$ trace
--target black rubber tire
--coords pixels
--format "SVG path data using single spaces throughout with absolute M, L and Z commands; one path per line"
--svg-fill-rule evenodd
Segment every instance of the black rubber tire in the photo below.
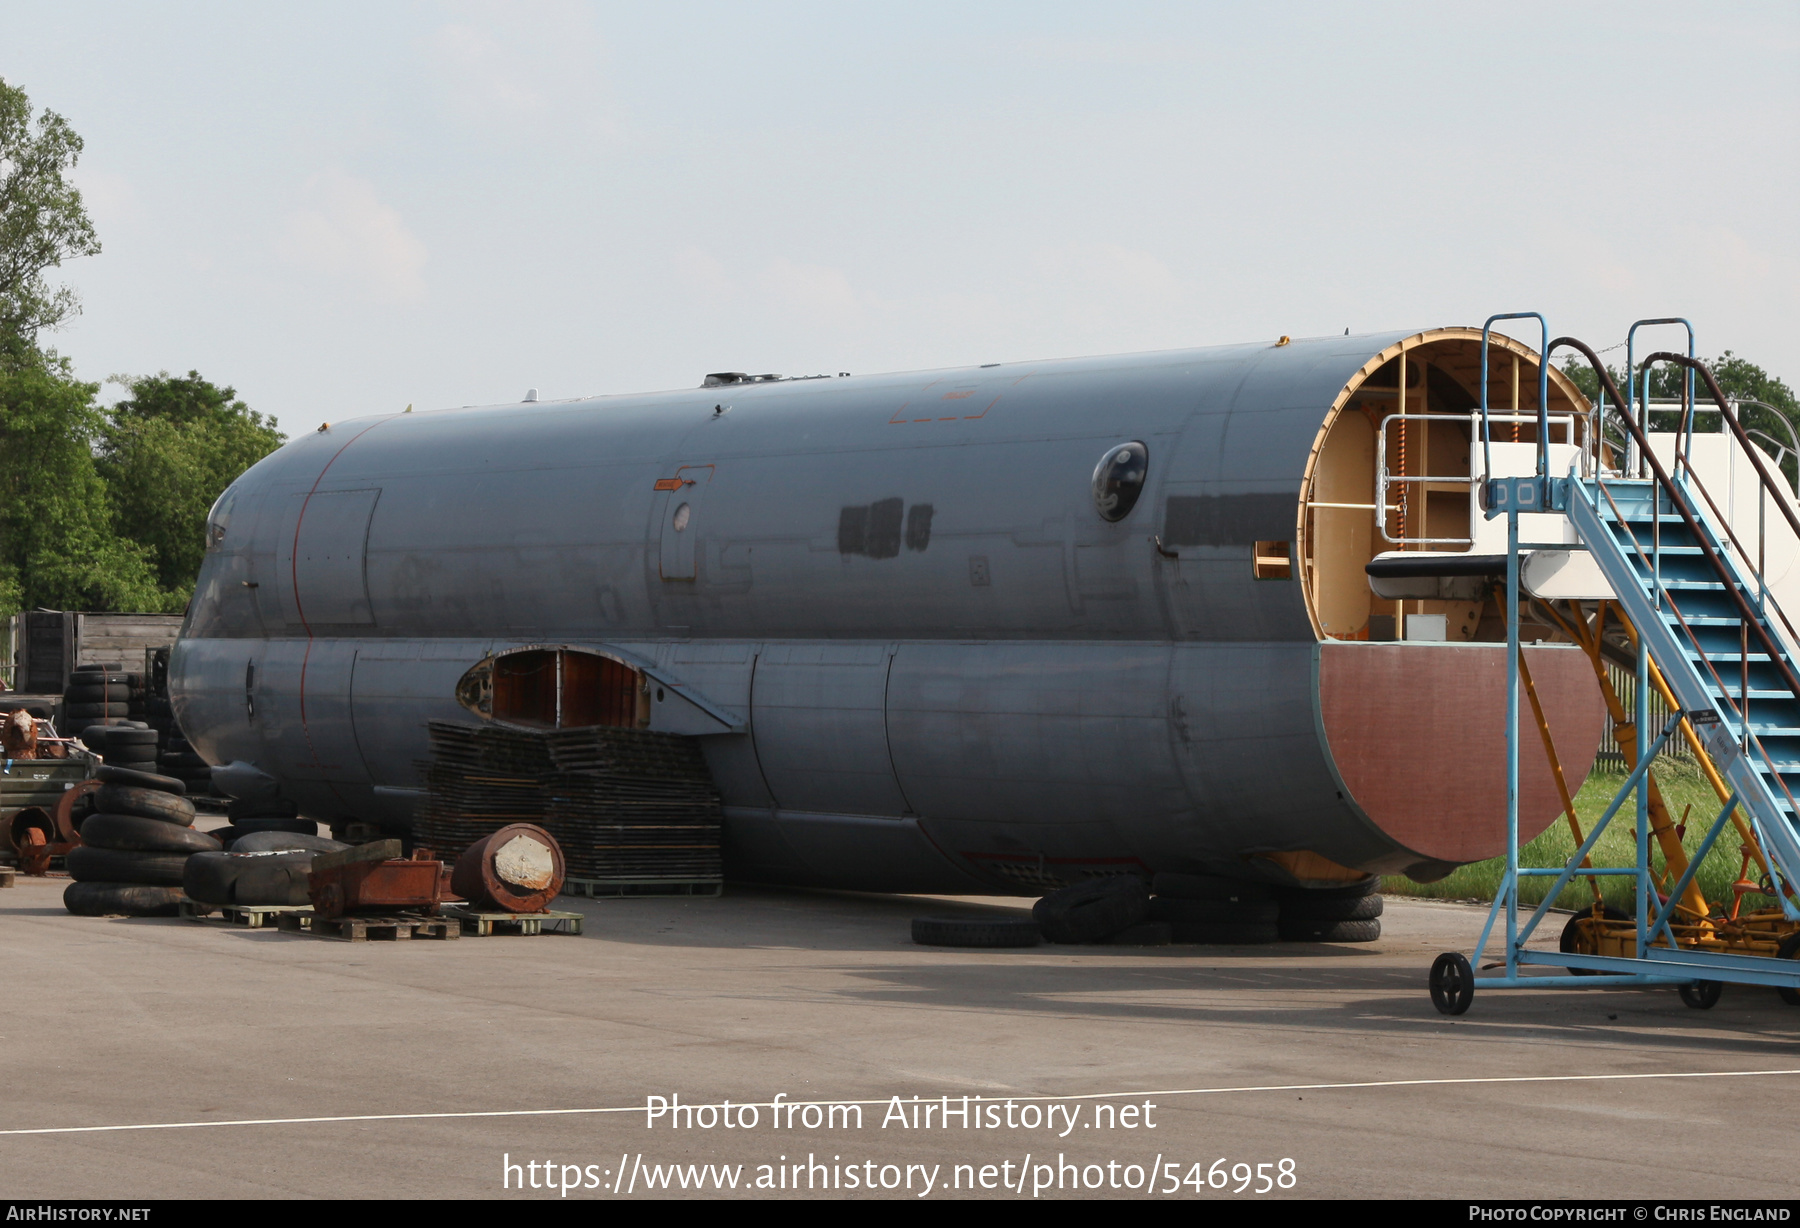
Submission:
M 101 754 L 105 754 L 105 740 L 107 732 L 112 726 L 96 723 L 87 725 L 81 729 L 77 736 L 89 749 Z
M 1173 940 L 1173 928 L 1168 922 L 1146 921 L 1117 932 L 1104 941 L 1108 945 L 1145 947 L 1144 946 L 1168 946 Z
M 306 851 L 316 853 L 342 851 L 353 846 L 348 844 L 317 835 L 296 832 L 262 831 L 248 833 L 233 840 L 229 847 L 232 852 Z
M 79 704 L 65 704 L 64 711 L 65 720 L 72 722 L 78 720 L 90 722 L 111 716 L 125 717 L 128 713 L 128 706 L 123 704 L 117 705 L 121 710 L 115 713 L 108 710 L 114 705 L 94 703 L 83 703 Z
M 138 852 L 161 852 L 189 854 L 202 851 L 217 851 L 223 847 L 219 841 L 209 834 L 158 819 L 106 813 L 95 813 L 85 818 L 80 832 L 83 845 L 99 848 Z
M 84 792 L 73 801 L 70 808 L 70 822 L 78 834 L 85 819 L 94 813 L 93 806 L 93 790 Z
M 1344 898 L 1312 899 L 1289 896 L 1280 902 L 1280 916 L 1285 920 L 1323 922 L 1372 920 L 1381 916 L 1384 909 L 1384 898 L 1379 893 L 1358 897 Z
M 137 815 L 183 826 L 191 826 L 195 817 L 194 804 L 185 797 L 170 792 L 108 783 L 98 790 L 95 799 L 96 811 L 118 814 Z
M 64 866 L 73 879 L 86 882 L 127 883 L 155 886 L 180 886 L 183 880 L 183 867 L 189 855 L 185 853 L 132 852 L 83 845 L 70 849 L 65 857 Z M 83 825 L 92 825 L 93 815 Z
M 1331 887 L 1280 887 L 1276 889 L 1276 897 L 1284 902 L 1291 898 L 1299 898 L 1313 900 L 1359 898 L 1378 892 L 1381 884 L 1380 876 L 1373 875 L 1354 883 Z
M 1583 910 L 1572 915 L 1566 923 L 1559 937 L 1559 952 L 1566 954 L 1576 953 L 1576 947 L 1580 937 L 1580 923 L 1591 916 L 1591 910 Z M 1605 919 L 1624 921 L 1631 919 L 1626 913 L 1612 906 L 1603 906 L 1602 914 Z M 1573 975 L 1580 976 L 1599 975 L 1598 970 L 1571 968 L 1567 970 Z
M 131 725 L 115 725 L 110 727 L 105 739 L 110 748 L 116 751 L 128 748 L 140 748 L 140 753 L 153 753 L 160 736 L 155 730 Z
M 184 894 L 177 888 L 132 884 L 79 881 L 71 883 L 64 891 L 63 901 L 69 913 L 79 916 L 97 916 L 120 915 L 140 917 L 165 917 L 177 915 L 179 902 Z
M 1332 921 L 1290 920 L 1283 918 L 1278 927 L 1281 940 L 1288 942 L 1334 943 L 1353 943 L 1377 941 L 1381 934 L 1381 924 L 1379 920 Z
M 157 755 L 157 763 L 177 773 L 188 774 L 203 770 L 210 772 L 211 765 L 200 756 L 192 752 L 180 752 Z
M 129 703 L 130 693 L 128 686 L 121 683 L 100 685 L 71 685 L 64 692 L 65 703 L 72 704 L 110 703 L 114 702 Z
M 277 905 L 304 905 L 310 903 L 307 887 L 313 852 L 246 853 L 206 852 L 188 857 L 183 878 L 183 889 L 190 898 L 208 904 Z
M 1172 943 L 1181 944 L 1226 945 L 1254 945 L 1274 943 L 1281 939 L 1275 923 L 1239 922 L 1170 922 Z
M 1094 943 L 1148 918 L 1149 893 L 1143 880 L 1133 875 L 1116 875 L 1092 879 L 1063 888 L 1038 900 L 1033 909 L 1033 916 L 1047 941 L 1066 944 Z
M 180 779 L 123 767 L 109 762 L 98 768 L 95 776 L 104 784 L 111 784 L 166 792 L 181 796 L 185 794 L 185 785 Z
M 1163 872 L 1155 875 L 1151 884 L 1154 896 L 1193 901 L 1259 901 L 1271 898 L 1272 893 L 1270 885 L 1222 876 Z
M 1800 958 L 1800 931 L 1795 931 L 1783 939 L 1778 947 L 1778 957 L 1785 959 Z M 1777 992 L 1783 1002 L 1792 1006 L 1800 1006 L 1800 990 L 1793 987 L 1783 986 L 1777 988 Z
M 1475 990 L 1474 972 L 1467 958 L 1456 952 L 1447 952 L 1437 957 L 1431 968 L 1428 979 L 1429 992 L 1434 1006 L 1442 1015 L 1457 1016 L 1466 1013 L 1472 1003 Z
M 911 923 L 912 941 L 917 944 L 961 948 L 1012 948 L 1036 946 L 1043 940 L 1036 923 L 1030 920 L 1003 918 L 985 919 L 929 917 L 913 919 Z
M 1150 901 L 1149 918 L 1155 921 L 1190 923 L 1235 923 L 1274 924 L 1281 912 L 1281 906 L 1269 899 L 1238 902 L 1223 900 L 1201 900 L 1156 896 Z
M 1678 985 L 1678 993 L 1684 1004 L 1693 1009 L 1707 1010 L 1716 1005 L 1722 995 L 1723 983 L 1710 979 Z

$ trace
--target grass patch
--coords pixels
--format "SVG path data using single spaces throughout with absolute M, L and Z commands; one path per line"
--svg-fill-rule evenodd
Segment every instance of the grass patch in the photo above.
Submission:
M 1715 794 L 1697 768 L 1665 758 L 1656 764 L 1657 781 L 1672 817 L 1678 824 L 1689 807 L 1684 844 L 1692 853 L 1721 809 Z M 1419 883 L 1400 875 L 1383 879 L 1383 892 L 1416 897 L 1492 901 L 1506 871 L 1504 858 L 1462 866 L 1437 883 Z M 1741 839 L 1729 824 L 1698 871 L 1697 883 L 1710 904 L 1729 907 L 1740 865 Z M 1602 837 L 1590 858 L 1596 867 L 1629 867 L 1636 863 L 1635 798 L 1627 801 Z M 1560 814 L 1550 828 L 1521 849 L 1520 864 L 1527 867 L 1561 867 L 1578 847 Z M 1574 798 L 1584 836 L 1589 833 L 1627 777 L 1624 772 L 1595 771 Z M 1605 902 L 1629 913 L 1635 909 L 1635 880 L 1629 877 L 1599 878 Z M 1587 908 L 1593 899 L 1586 880 L 1577 878 L 1564 889 L 1555 905 L 1568 908 Z M 1521 903 L 1534 906 L 1543 900 L 1554 880 L 1549 878 L 1524 878 L 1520 885 Z M 1654 838 L 1651 845 L 1651 865 L 1660 871 L 1662 859 Z M 1768 904 L 1766 897 L 1755 895 L 1746 898 L 1746 908 Z

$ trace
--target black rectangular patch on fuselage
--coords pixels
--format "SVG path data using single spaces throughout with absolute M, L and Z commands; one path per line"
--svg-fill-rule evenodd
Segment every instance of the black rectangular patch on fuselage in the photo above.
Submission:
M 838 549 L 842 555 L 861 555 L 876 559 L 893 558 L 899 555 L 903 540 L 913 550 L 924 550 L 929 542 L 931 505 L 915 505 L 911 520 L 906 518 L 904 500 L 896 497 L 879 500 L 868 505 L 841 507 L 837 537 Z
M 1292 495 L 1264 493 L 1187 496 L 1170 496 L 1166 501 L 1162 540 L 1166 546 L 1211 546 L 1248 545 L 1260 540 L 1282 540 L 1291 537 L 1295 519 L 1295 501 Z

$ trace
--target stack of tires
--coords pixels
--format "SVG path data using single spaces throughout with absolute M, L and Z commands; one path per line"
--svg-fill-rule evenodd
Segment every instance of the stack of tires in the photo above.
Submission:
M 220 842 L 192 828 L 195 812 L 180 781 L 108 764 L 98 769 L 101 786 L 93 795 L 93 809 L 80 824 L 81 845 L 68 851 L 64 865 L 74 880 L 64 893 L 65 908 L 75 915 L 173 916 L 177 912 L 186 863 L 193 854 L 219 850 Z
M 924 945 L 972 948 L 1019 947 L 1036 945 L 1040 940 L 1061 944 L 1120 942 L 1128 944 L 1167 944 L 1169 927 L 1147 922 L 1151 896 L 1143 880 L 1135 875 L 1125 874 L 1092 878 L 1059 890 L 1037 900 L 1030 919 L 995 917 L 917 917 L 912 923 L 912 941 Z
M 1380 936 L 1383 899 L 1379 892 L 1380 878 L 1373 876 L 1361 882 L 1332 888 L 1277 888 L 1275 894 L 1280 910 L 1279 924 L 1280 939 L 1289 942 L 1347 943 L 1376 941 Z
M 1118 942 L 1127 945 L 1161 945 L 1169 941 L 1166 931 L 1147 932 L 1151 902 L 1149 889 L 1137 875 L 1125 874 L 1092 878 L 1044 896 L 1033 907 L 1033 917 L 1047 942 L 1063 944 Z
M 1183 944 L 1259 944 L 1279 941 L 1278 925 L 1279 908 L 1268 885 L 1214 875 L 1166 872 L 1155 875 L 1149 913 L 1152 920 L 1169 926 L 1171 942 Z
M 155 776 L 158 766 L 157 733 L 142 722 L 125 721 L 115 724 L 90 726 L 81 732 L 80 739 L 90 749 L 100 754 L 107 765 Z
M 133 717 L 133 695 L 135 690 L 138 715 L 142 716 L 144 695 L 141 674 L 126 674 L 115 664 L 85 664 L 74 668 L 64 692 L 64 727 L 78 728 L 91 723 L 116 723 Z
M 1046 895 L 1034 905 L 1032 922 L 992 918 L 918 918 L 912 923 L 915 943 L 965 947 L 1027 946 L 1035 942 L 1032 927 L 1050 943 L 1146 946 L 1176 944 L 1265 944 L 1279 941 L 1327 943 L 1367 942 L 1379 939 L 1382 908 L 1378 877 L 1333 888 L 1288 888 L 1213 875 L 1164 872 L 1156 874 L 1148 887 L 1139 876 L 1127 874 L 1093 878 Z

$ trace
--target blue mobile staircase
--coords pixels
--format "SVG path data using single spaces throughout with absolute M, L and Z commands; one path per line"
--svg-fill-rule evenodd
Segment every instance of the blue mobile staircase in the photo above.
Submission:
M 1536 319 L 1541 329 L 1537 473 L 1528 477 L 1486 477 L 1481 493 L 1486 516 L 1507 516 L 1508 701 L 1507 746 L 1509 851 L 1505 876 L 1473 955 L 1478 963 L 1500 919 L 1504 918 L 1504 957 L 1497 975 L 1477 975 L 1470 959 L 1454 951 L 1437 957 L 1428 982 L 1436 1009 L 1457 1016 L 1469 1009 L 1476 988 L 1564 988 L 1634 985 L 1674 985 L 1690 1007 L 1711 1007 L 1725 982 L 1775 986 L 1789 1002 L 1800 1003 L 1800 912 L 1794 898 L 1800 870 L 1800 638 L 1767 589 L 1756 551 L 1748 550 L 1689 462 L 1695 375 L 1700 377 L 1759 476 L 1762 515 L 1779 514 L 1800 540 L 1800 519 L 1782 481 L 1748 437 L 1710 371 L 1690 354 L 1655 353 L 1643 361 L 1641 409 L 1617 389 L 1595 352 L 1570 337 L 1551 342 L 1541 314 L 1519 313 L 1491 317 L 1483 331 L 1481 408 L 1484 454 L 1488 443 L 1488 333 L 1498 319 Z M 1638 713 L 1633 771 L 1576 853 L 1559 869 L 1518 865 L 1520 588 L 1520 515 L 1547 512 L 1565 515 L 1608 583 L 1636 644 Z M 1674 882 L 1652 872 L 1648 774 L 1656 757 L 1678 732 L 1690 737 L 1724 783 L 1729 797 Z M 1607 452 L 1599 429 L 1589 459 L 1565 477 L 1549 474 L 1548 374 L 1552 353 L 1566 346 L 1587 356 L 1608 399 L 1596 412 L 1617 426 L 1623 460 Z M 1696 916 L 1689 889 L 1695 874 L 1729 823 L 1768 873 L 1761 887 L 1776 905 L 1749 919 L 1714 908 Z M 1597 905 L 1588 940 L 1545 952 L 1525 945 L 1570 880 L 1604 875 L 1634 877 L 1636 904 L 1633 918 L 1603 918 Z M 1653 450 L 1647 434 L 1649 367 L 1666 362 L 1686 368 L 1689 393 L 1668 468 Z M 1637 856 L 1632 867 L 1593 867 L 1589 856 L 1621 808 L 1635 798 Z M 1653 663 L 1676 703 L 1660 732 L 1644 721 Z M 1520 925 L 1519 882 L 1536 875 L 1555 879 L 1542 904 Z M 1547 974 L 1522 974 L 1526 965 L 1545 965 Z

